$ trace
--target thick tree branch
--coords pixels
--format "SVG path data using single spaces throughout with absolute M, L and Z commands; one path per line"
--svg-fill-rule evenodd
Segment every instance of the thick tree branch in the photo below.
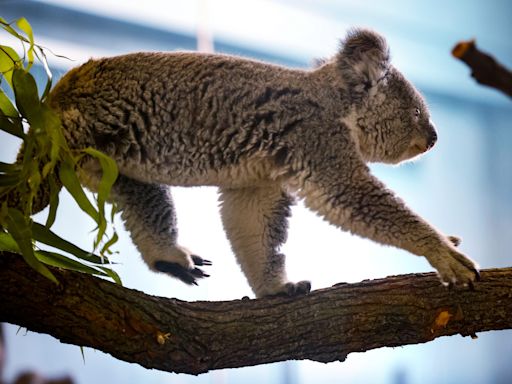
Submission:
M 54 270 L 59 286 L 36 273 L 17 255 L 0 253 L 0 320 L 20 325 L 34 331 L 47 333 L 65 342 L 99 349 L 120 359 L 160 370 L 197 374 L 220 368 L 247 366 L 292 359 L 307 359 L 325 362 L 345 359 L 348 353 L 387 346 L 395 346 L 427 342 L 441 336 L 458 334 L 471 335 L 484 331 L 512 328 L 512 268 L 482 271 L 482 281 L 475 285 L 475 290 L 461 289 L 449 290 L 441 286 L 433 273 L 398 276 L 352 284 L 342 284 L 297 298 L 276 298 L 222 302 L 188 302 L 151 296 L 82 274 L 66 271 Z
M 493 57 L 479 50 L 474 41 L 467 41 L 465 42 L 460 42 L 453 48 L 452 53 L 455 57 L 463 61 L 471 68 L 472 72 L 471 74 L 478 83 L 493 87 L 505 93 L 512 98 L 512 72 L 507 69 L 493 58 Z

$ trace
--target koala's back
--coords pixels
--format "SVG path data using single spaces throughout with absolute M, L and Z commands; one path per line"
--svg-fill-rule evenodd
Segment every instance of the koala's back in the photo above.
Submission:
M 169 183 L 168 174 L 180 185 L 195 175 L 200 179 L 203 173 L 225 169 L 246 160 L 257 153 L 268 150 L 277 151 L 276 145 L 281 135 L 304 118 L 303 101 L 306 93 L 304 89 L 306 72 L 286 69 L 268 64 L 229 56 L 191 53 L 138 53 L 91 61 L 71 71 L 57 84 L 50 97 L 51 106 L 60 113 L 70 145 L 80 147 L 91 145 L 113 156 L 126 171 L 135 173 L 148 172 L 163 176 L 161 182 Z

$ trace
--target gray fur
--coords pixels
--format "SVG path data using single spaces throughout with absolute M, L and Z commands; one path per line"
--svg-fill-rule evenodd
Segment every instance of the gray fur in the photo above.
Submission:
M 435 143 L 436 135 L 423 98 L 389 61 L 389 52 L 384 38 L 369 30 L 354 30 L 349 33 L 335 56 L 317 68 L 308 71 L 286 68 L 230 56 L 193 53 L 139 53 L 90 61 L 66 74 L 51 93 L 51 106 L 60 114 L 70 145 L 75 148 L 93 146 L 116 159 L 121 174 L 112 197 L 122 209 L 127 228 L 150 268 L 171 273 L 190 283 L 206 275 L 196 266 L 209 264 L 177 244 L 174 208 L 166 186 L 214 185 L 221 187 L 221 213 L 225 230 L 248 281 L 257 296 L 309 292 L 309 282 L 290 283 L 287 279 L 280 247 L 286 239 L 287 221 L 294 194 L 305 200 L 306 205 L 334 225 L 377 242 L 402 248 L 427 258 L 445 283 L 471 284 L 477 275 L 476 265 L 457 250 L 451 241 L 418 216 L 369 172 L 366 162 L 399 163 L 426 151 Z M 84 184 L 94 190 L 98 179 L 98 165 L 91 161 L 85 165 Z

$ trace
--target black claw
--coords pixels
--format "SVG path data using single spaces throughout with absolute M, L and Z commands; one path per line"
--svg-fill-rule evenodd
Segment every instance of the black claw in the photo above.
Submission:
M 177 263 L 164 261 L 158 261 L 154 263 L 154 268 L 161 272 L 169 274 L 179 279 L 185 283 L 191 285 L 197 285 L 196 278 L 210 277 L 198 268 L 190 270 L 182 266 Z
M 195 277 L 200 278 L 209 277 L 209 275 L 205 273 L 200 269 L 199 268 L 195 268 L 189 272 Z
M 469 281 L 468 284 L 469 288 L 471 291 L 475 291 L 475 289 L 473 281 Z
M 452 290 L 454 288 L 454 284 L 453 282 L 449 282 L 447 286 L 448 290 Z
M 208 266 L 212 265 L 212 262 L 208 260 L 204 259 L 199 256 L 195 255 L 192 255 L 191 257 L 195 265 L 200 266 Z

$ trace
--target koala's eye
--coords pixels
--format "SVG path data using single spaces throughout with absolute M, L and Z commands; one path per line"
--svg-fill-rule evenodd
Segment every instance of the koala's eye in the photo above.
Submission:
M 414 112 L 414 116 L 418 118 L 420 117 L 421 113 L 420 109 L 418 108 L 416 108 Z

